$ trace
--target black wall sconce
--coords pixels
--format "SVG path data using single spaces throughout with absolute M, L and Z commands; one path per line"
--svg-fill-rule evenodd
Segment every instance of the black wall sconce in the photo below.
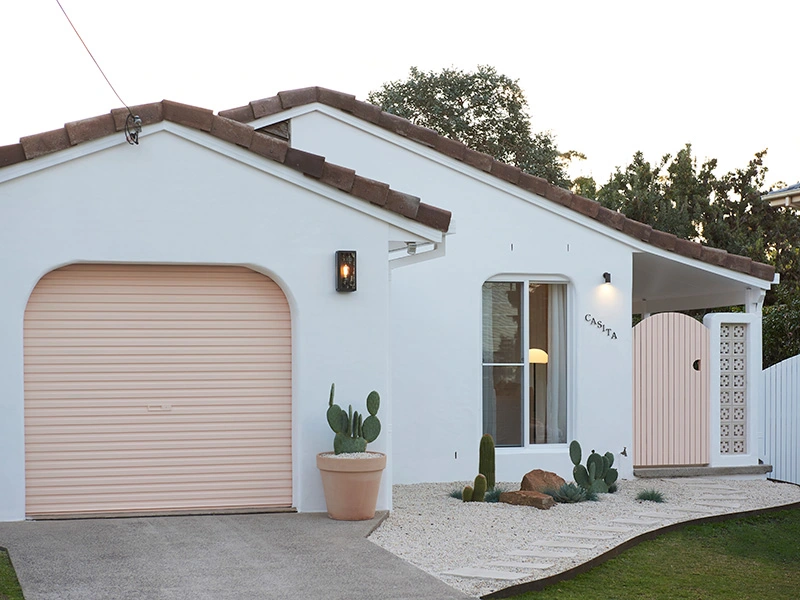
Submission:
M 335 252 L 336 272 L 336 292 L 353 292 L 357 290 L 356 282 L 356 251 L 345 251 L 341 250 Z
M 603 278 L 605 283 L 611 283 L 611 273 L 609 272 L 604 272 L 603 274 Z

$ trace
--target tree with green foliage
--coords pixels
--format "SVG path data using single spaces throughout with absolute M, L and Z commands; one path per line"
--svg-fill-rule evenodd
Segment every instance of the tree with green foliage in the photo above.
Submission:
M 453 68 L 427 72 L 411 67 L 408 79 L 386 83 L 379 89 L 369 93 L 368 101 L 391 113 L 407 119 L 418 125 L 432 129 L 445 136 L 462 142 L 470 148 L 490 155 L 500 161 L 517 166 L 524 171 L 544 178 L 555 185 L 569 187 L 570 183 L 566 168 L 571 159 L 583 156 L 573 151 L 563 153 L 558 150 L 554 136 L 549 132 L 531 133 L 530 116 L 526 113 L 527 101 L 518 83 L 489 66 L 482 65 L 473 73 Z
M 593 178 L 577 179 L 572 189 L 592 192 L 603 205 L 660 230 L 774 266 L 781 277 L 781 285 L 767 294 L 764 310 L 763 362 L 765 367 L 800 353 L 800 335 L 793 333 L 800 330 L 800 214 L 790 209 L 774 209 L 762 197 L 767 170 L 764 161 L 766 151 L 758 152 L 745 168 L 735 170 L 719 177 L 714 174 L 718 162 L 713 158 L 699 166 L 691 151 L 691 145 L 687 145 L 674 156 L 665 155 L 655 167 L 645 160 L 641 152 L 634 153 L 631 164 L 623 169 L 617 168 L 606 184 L 597 189 Z

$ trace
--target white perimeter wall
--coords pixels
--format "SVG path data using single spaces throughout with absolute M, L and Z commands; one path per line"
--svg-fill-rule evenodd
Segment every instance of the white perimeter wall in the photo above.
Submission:
M 585 226 L 597 223 L 485 174 L 466 175 L 456 169 L 476 173 L 465 166 L 407 140 L 373 127 L 370 133 L 316 112 L 292 119 L 292 146 L 326 156 L 330 161 L 356 169 L 359 174 L 391 183 L 392 188 L 419 196 L 425 202 L 451 210 L 455 220 L 455 235 L 448 236 L 446 258 L 392 270 L 392 358 L 393 424 L 391 453 L 396 483 L 467 480 L 477 474 L 479 438 L 482 432 L 481 333 L 481 285 L 489 278 L 500 274 L 566 277 L 569 282 L 569 415 L 568 440 L 579 439 L 585 451 L 614 452 L 621 476 L 631 477 L 632 416 L 631 391 L 632 372 L 631 303 L 632 254 L 629 247 Z M 497 449 L 497 481 L 516 481 L 529 470 L 540 468 L 555 471 L 569 481 L 573 470 L 565 444 L 524 449 Z M 587 313 L 604 322 L 618 337 L 614 340 L 585 321 Z M 603 285 L 602 273 L 612 272 L 612 285 Z M 547 209 L 508 194 L 525 196 Z M 618 455 L 625 446 L 630 457 Z
M 0 388 L 0 520 L 17 520 L 25 517 L 23 393 L 23 318 L 29 295 L 43 274 L 72 262 L 223 264 L 245 265 L 274 279 L 285 291 L 292 311 L 293 347 L 293 425 L 294 505 L 301 511 L 324 511 L 325 505 L 314 455 L 332 449 L 333 437 L 325 418 L 330 383 L 336 381 L 339 403 L 351 402 L 362 410 L 367 393 L 374 388 L 382 393 L 381 419 L 391 415 L 387 352 L 389 333 L 387 322 L 388 295 L 387 236 L 389 225 L 294 184 L 241 163 L 163 130 L 141 138 L 141 146 L 120 145 L 0 184 Z M 358 250 L 358 291 L 349 295 L 334 292 L 334 252 L 339 249 Z M 385 472 L 378 509 L 390 508 L 391 468 Z M 266 160 L 261 163 L 284 177 L 304 179 L 302 175 Z M 1 170 L 0 176 L 49 160 L 51 156 Z M 369 448 L 383 452 L 390 443 L 390 434 L 384 434 Z

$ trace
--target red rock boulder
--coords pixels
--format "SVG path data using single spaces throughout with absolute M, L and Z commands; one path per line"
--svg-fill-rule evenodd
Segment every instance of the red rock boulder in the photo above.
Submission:
M 500 502 L 506 503 L 514 505 L 531 506 L 541 509 L 548 509 L 556 504 L 551 496 L 535 491 L 521 491 L 514 491 L 501 493 L 499 497 Z
M 554 473 L 546 471 L 540 469 L 536 469 L 527 473 L 523 478 L 520 487 L 522 491 L 531 491 L 542 492 L 547 489 L 556 490 L 566 483 L 564 479 Z

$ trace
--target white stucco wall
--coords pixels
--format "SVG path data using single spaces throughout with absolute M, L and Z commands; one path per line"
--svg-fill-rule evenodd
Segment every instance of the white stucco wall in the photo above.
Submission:
M 289 169 L 253 155 L 248 157 L 274 174 L 259 170 L 176 135 L 205 136 L 172 124 L 163 126 L 172 129 L 143 136 L 139 147 L 121 144 L 7 181 L 8 176 L 65 158 L 64 152 L 0 170 L 0 387 L 0 520 L 17 520 L 25 517 L 23 345 L 23 316 L 30 293 L 43 274 L 71 262 L 211 264 L 245 265 L 274 279 L 285 291 L 292 311 L 293 349 L 293 424 L 294 504 L 300 511 L 324 511 L 325 505 L 315 459 L 316 452 L 331 450 L 333 437 L 325 418 L 330 383 L 336 381 L 338 402 L 363 407 L 367 393 L 374 388 L 382 393 L 381 418 L 392 416 L 388 348 L 390 332 L 388 324 L 389 275 L 387 251 L 388 224 L 307 189 L 317 183 Z M 339 249 L 358 250 L 358 292 L 338 295 L 334 289 L 334 252 Z M 378 509 L 390 508 L 391 467 L 385 472 Z M 385 451 L 391 443 L 390 426 L 369 449 Z M 241 154 L 245 151 L 212 139 L 216 147 Z M 65 153 L 85 152 L 80 146 Z
M 621 476 L 632 477 L 630 458 L 620 457 L 619 452 L 632 446 L 631 390 L 632 366 L 631 320 L 632 248 L 595 230 L 600 224 L 543 199 L 538 199 L 512 186 L 407 140 L 371 126 L 346 123 L 315 111 L 292 119 L 292 145 L 327 157 L 330 161 L 356 169 L 361 175 L 389 182 L 394 189 L 419 196 L 425 202 L 451 210 L 455 220 L 455 234 L 448 237 L 446 258 L 392 271 L 392 346 L 393 432 L 391 449 L 395 483 L 471 480 L 477 472 L 478 443 L 482 428 L 481 343 L 481 284 L 492 276 L 564 277 L 569 283 L 568 330 L 569 409 L 568 440 L 579 439 L 586 455 L 591 449 L 614 452 Z M 572 468 L 566 445 L 497 450 L 497 480 L 516 481 L 528 470 L 539 468 L 555 471 L 570 481 Z M 618 337 L 614 340 L 585 321 L 587 313 L 604 322 Z M 603 285 L 602 273 L 612 272 L 612 285 Z

